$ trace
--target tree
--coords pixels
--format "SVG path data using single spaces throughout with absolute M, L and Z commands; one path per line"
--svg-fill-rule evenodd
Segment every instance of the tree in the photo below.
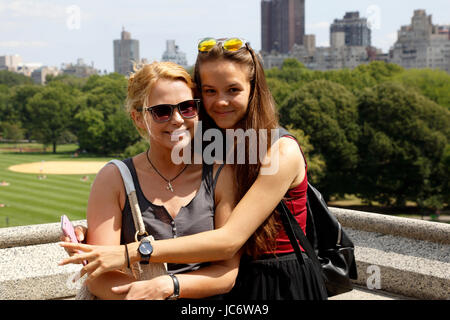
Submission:
M 19 140 L 23 139 L 24 135 L 23 130 L 20 126 L 21 125 L 6 122 L 2 122 L 4 123 L 1 123 L 2 133 L 3 139 L 9 140 L 17 142 Z
M 356 67 L 353 71 L 354 73 L 365 74 L 376 81 L 377 84 L 388 81 L 392 80 L 393 77 L 406 71 L 402 67 L 395 64 L 382 62 L 383 61 L 373 61 L 368 64 L 362 64 Z
M 267 81 L 268 86 L 271 92 L 276 104 L 277 108 L 278 108 L 282 105 L 284 101 L 290 94 L 293 90 L 293 88 L 287 83 L 279 79 L 275 78 L 268 78 Z
M 390 205 L 402 205 L 409 199 L 424 207 L 438 209 L 450 200 L 449 186 L 450 176 L 448 160 L 450 152 L 448 148 L 450 129 L 447 111 L 450 105 L 450 77 L 447 73 L 435 70 L 406 70 L 397 65 L 377 61 L 362 65 L 352 70 L 312 71 L 293 59 L 285 61 L 281 68 L 274 68 L 266 71 L 269 86 L 279 109 L 281 125 L 292 125 L 291 130 L 301 129 L 310 140 L 313 150 L 309 156 L 320 156 L 325 162 L 324 175 L 316 176 L 318 186 L 325 196 L 338 195 L 344 193 L 354 193 L 368 201 L 376 201 Z
M 32 131 L 32 135 L 38 140 L 45 144 L 52 144 L 53 148 L 53 153 L 56 153 L 56 146 L 62 134 L 71 123 L 72 116 L 72 111 L 75 105 L 75 98 L 71 95 L 67 93 L 69 91 L 67 86 L 61 85 L 56 86 L 47 86 L 30 98 L 26 106 L 26 111 L 30 118 L 30 122 L 29 126 Z
M 132 121 L 128 115 L 124 110 L 120 110 L 108 116 L 105 123 L 105 133 L 104 140 L 105 146 L 107 153 L 114 154 L 119 154 L 123 152 L 127 147 L 137 142 L 141 138 L 135 127 Z
M 443 201 L 442 202 L 448 204 L 446 205 L 450 205 L 450 144 L 447 144 L 444 151 L 440 165 L 444 174 L 443 173 L 444 176 L 442 188 Z
M 76 133 L 79 139 L 80 148 L 90 152 L 101 154 L 120 154 L 129 146 L 139 140 L 139 136 L 124 108 L 124 102 L 126 97 L 127 81 L 123 75 L 115 74 L 111 74 L 107 76 L 91 76 L 81 90 L 84 92 L 83 105 L 76 113 L 75 120 Z
M 43 86 L 34 85 L 30 85 L 22 85 L 16 86 L 11 89 L 11 96 L 10 100 L 11 112 L 14 122 L 20 122 L 25 131 L 24 133 L 26 138 L 31 139 L 33 127 L 31 119 L 32 114 L 27 108 L 28 103 L 30 99 L 44 88 Z
M 127 147 L 121 156 L 124 158 L 127 158 L 132 157 L 140 153 L 147 151 L 149 147 L 149 145 L 148 141 L 143 138 L 142 137 L 139 141 L 134 144 Z
M 445 149 L 449 142 L 450 136 L 450 112 L 443 107 L 433 102 L 412 90 L 393 82 L 379 85 L 371 89 L 366 89 L 359 99 L 359 122 L 362 129 L 362 133 L 358 146 L 360 161 L 358 171 L 358 192 L 361 197 L 370 201 L 378 201 L 386 205 L 393 205 L 402 206 L 408 200 L 424 205 L 431 202 L 435 206 L 444 199 L 445 186 L 450 178 L 446 171 L 443 158 Z
M 0 121 L 4 121 L 15 122 L 17 121 L 17 112 L 12 108 L 11 103 L 11 90 L 6 85 L 0 84 Z
M 46 76 L 46 84 L 49 85 L 53 83 L 61 83 L 66 85 L 71 88 L 75 88 L 81 90 L 85 85 L 89 78 L 83 78 L 77 77 L 73 75 L 64 74 L 56 75 L 57 76 L 50 74 Z
M 403 84 L 416 90 L 431 100 L 441 105 L 447 107 L 450 111 L 450 75 L 446 72 L 441 70 L 421 69 L 410 69 L 400 74 L 396 75 L 395 80 Z
M 358 156 L 357 143 L 360 132 L 358 124 L 357 101 L 353 94 L 344 87 L 326 80 L 316 80 L 295 91 L 288 97 L 280 108 L 281 124 L 286 126 L 291 125 L 295 128 L 301 129 L 309 137 L 314 149 L 312 154 L 322 155 L 326 163 L 325 176 L 318 184 L 324 196 L 329 197 L 335 194 L 355 193 L 353 179 L 358 162 Z
M 103 144 L 103 137 L 105 130 L 105 125 L 102 112 L 93 108 L 86 108 L 78 113 L 75 117 L 76 125 L 78 129 L 77 133 L 80 149 L 85 150 L 88 152 L 100 153 L 104 153 Z
M 308 181 L 314 184 L 319 181 L 323 180 L 325 177 L 325 173 L 326 165 L 322 155 L 313 153 L 314 147 L 310 142 L 310 137 L 306 135 L 301 129 L 296 129 L 291 125 L 285 127 L 298 141 L 305 158 L 307 165 L 307 171 Z
M 30 77 L 28 77 L 24 75 L 13 72 L 7 71 L 8 70 L 4 70 L 0 71 L 0 84 L 4 84 L 10 87 L 23 84 L 32 84 L 33 82 Z

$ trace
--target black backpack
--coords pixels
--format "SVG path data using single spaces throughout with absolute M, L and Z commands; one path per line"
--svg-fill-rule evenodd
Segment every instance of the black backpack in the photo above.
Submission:
M 300 248 L 297 239 L 304 249 L 309 258 L 313 260 L 317 269 L 323 276 L 328 295 L 329 297 L 350 291 L 354 288 L 350 279 L 357 280 L 357 272 L 354 251 L 354 244 L 344 230 L 334 215 L 330 212 L 328 207 L 320 192 L 308 182 L 307 197 L 307 210 L 306 237 L 297 221 L 284 202 L 282 200 L 276 208 L 279 213 L 285 230 L 288 236 L 300 263 L 304 263 Z M 280 129 L 280 136 L 292 135 L 284 129 Z

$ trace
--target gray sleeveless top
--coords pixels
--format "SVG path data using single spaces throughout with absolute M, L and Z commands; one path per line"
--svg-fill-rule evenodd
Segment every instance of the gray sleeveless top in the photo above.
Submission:
M 137 197 L 142 214 L 144 224 L 147 232 L 157 240 L 174 238 L 182 236 L 190 235 L 214 229 L 214 214 L 215 210 L 214 195 L 215 185 L 223 165 L 218 168 L 215 177 L 213 177 L 213 165 L 203 164 L 202 171 L 202 178 L 200 187 L 193 199 L 185 206 L 181 207 L 176 217 L 172 218 L 164 206 L 156 205 L 147 200 L 141 189 L 132 159 L 130 158 L 123 160 L 130 170 L 136 190 Z M 121 244 L 130 243 L 135 241 L 135 229 L 130 204 L 127 197 L 126 201 L 122 214 Z M 194 263 L 196 264 L 167 264 L 169 272 L 178 273 L 192 271 L 206 264 Z

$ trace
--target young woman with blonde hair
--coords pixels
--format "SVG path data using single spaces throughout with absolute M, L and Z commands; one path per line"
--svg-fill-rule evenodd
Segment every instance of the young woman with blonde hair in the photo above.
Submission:
M 194 85 L 189 75 L 182 67 L 170 62 L 155 63 L 144 65 L 129 77 L 126 106 L 138 131 L 149 141 L 150 147 L 148 151 L 122 161 L 128 166 L 132 175 L 146 231 L 156 239 L 169 239 L 206 231 L 223 226 L 235 204 L 235 198 L 232 172 L 228 166 L 201 164 L 175 164 L 171 158 L 171 152 L 176 147 L 190 145 L 198 119 L 199 101 L 193 98 Z M 233 286 L 237 274 L 239 259 L 239 253 L 231 258 L 209 264 L 194 263 L 168 264 L 168 270 L 172 275 L 163 275 L 150 280 L 138 281 L 115 267 L 95 279 L 88 279 L 88 289 L 97 297 L 103 299 L 165 299 L 169 297 L 178 298 L 202 298 L 228 292 Z M 97 175 L 93 184 L 87 207 L 87 243 L 106 248 L 120 248 L 122 257 L 126 258 L 127 249 L 132 257 L 131 243 L 135 241 L 135 229 L 130 206 L 120 172 L 115 165 L 106 165 Z M 141 257 L 141 263 L 148 263 L 148 257 Z M 96 263 L 88 259 L 90 267 Z M 112 289 L 120 285 L 121 289 Z

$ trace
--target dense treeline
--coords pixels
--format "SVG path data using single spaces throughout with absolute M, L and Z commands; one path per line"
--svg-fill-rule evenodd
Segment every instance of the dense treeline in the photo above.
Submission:
M 375 201 L 385 205 L 403 206 L 407 201 L 413 201 L 425 208 L 440 209 L 450 202 L 450 74 L 436 70 L 405 70 L 397 65 L 378 62 L 360 66 L 352 70 L 340 70 L 323 72 L 310 70 L 294 59 L 287 59 L 281 68 L 266 70 L 268 82 L 279 110 L 281 124 L 286 127 L 299 138 L 308 161 L 308 177 L 327 197 L 354 194 L 369 203 Z M 139 137 L 124 109 L 127 81 L 123 76 L 116 74 L 79 79 L 66 76 L 50 77 L 46 86 L 34 85 L 28 78 L 5 71 L 0 71 L 0 132 L 6 140 L 34 139 L 54 147 L 60 143 L 74 142 L 79 144 L 81 150 L 98 154 L 130 156 L 149 147 Z
M 268 82 L 278 106 L 281 124 L 295 133 L 306 147 L 310 180 L 321 188 L 326 197 L 354 194 L 369 203 L 376 201 L 384 205 L 404 206 L 407 201 L 414 201 L 424 208 L 441 209 L 450 201 L 450 74 L 435 70 L 406 70 L 396 65 L 377 62 L 361 66 L 353 70 L 345 70 L 322 72 L 308 70 L 296 60 L 286 60 L 281 69 L 275 68 L 267 71 Z
M 97 154 L 120 154 L 129 146 L 139 141 L 139 136 L 124 109 L 124 105 L 127 89 L 127 81 L 125 77 L 115 73 L 104 76 L 92 76 L 86 79 L 79 79 L 66 76 L 50 77 L 46 86 L 30 84 L 27 77 L 9 76 L 10 72 L 2 71 L 0 75 L 0 120 L 4 139 L 18 140 L 23 139 L 35 139 L 47 145 L 52 145 L 55 153 L 57 143 L 77 142 L 82 150 Z

